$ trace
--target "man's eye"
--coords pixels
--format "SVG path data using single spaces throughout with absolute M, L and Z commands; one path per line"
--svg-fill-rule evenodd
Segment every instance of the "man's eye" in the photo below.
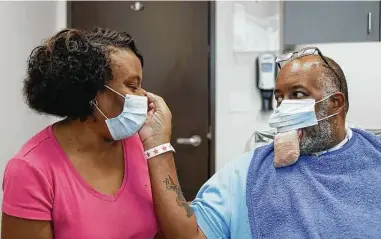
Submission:
M 303 92 L 294 92 L 293 94 L 294 98 L 298 99 L 299 98 L 303 98 L 307 96 L 308 95 Z

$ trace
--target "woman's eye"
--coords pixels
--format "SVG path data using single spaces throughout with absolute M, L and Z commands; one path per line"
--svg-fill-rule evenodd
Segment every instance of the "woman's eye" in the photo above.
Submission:
M 139 88 L 137 86 L 128 86 L 131 90 L 135 91 Z

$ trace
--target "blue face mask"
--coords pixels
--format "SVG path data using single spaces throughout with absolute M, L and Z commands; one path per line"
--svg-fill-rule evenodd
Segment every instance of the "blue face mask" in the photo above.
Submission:
M 317 119 L 315 111 L 315 104 L 326 100 L 334 94 L 332 94 L 327 97 L 317 102 L 313 99 L 289 100 L 283 100 L 280 106 L 276 109 L 270 117 L 269 122 L 270 127 L 276 128 L 278 133 L 286 132 L 288 131 L 300 129 L 312 126 L 317 125 L 319 121 L 327 119 L 336 115 L 341 112 L 338 112 L 318 120 Z
M 141 128 L 144 124 L 146 120 L 147 116 L 148 105 L 148 101 L 147 97 L 143 96 L 129 95 L 124 96 L 107 86 L 105 87 L 114 92 L 124 98 L 124 106 L 122 112 L 117 116 L 113 118 L 109 118 L 98 108 L 97 104 L 93 104 L 106 119 L 105 121 L 111 135 L 114 140 L 120 140 L 128 138 L 136 134 Z

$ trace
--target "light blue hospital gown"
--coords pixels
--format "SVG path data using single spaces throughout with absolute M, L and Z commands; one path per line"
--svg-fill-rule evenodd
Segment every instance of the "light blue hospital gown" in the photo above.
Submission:
M 191 206 L 196 216 L 199 227 L 208 239 L 223 239 L 227 238 L 238 239 L 252 239 L 251 235 L 248 217 L 248 210 L 246 204 L 246 179 L 248 170 L 254 151 L 242 155 L 241 158 L 228 164 L 222 169 L 217 172 L 212 178 L 205 183 L 198 193 L 195 200 L 192 202 Z

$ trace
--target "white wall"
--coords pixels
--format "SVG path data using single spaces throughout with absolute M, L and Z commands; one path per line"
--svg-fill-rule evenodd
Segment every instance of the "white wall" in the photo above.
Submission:
M 244 151 L 246 142 L 255 130 L 268 129 L 267 121 L 268 116 L 260 113 L 261 102 L 259 93 L 255 85 L 255 67 L 254 60 L 257 55 L 253 53 L 234 53 L 232 48 L 233 44 L 233 31 L 232 24 L 233 2 L 222 1 L 224 2 L 216 2 L 216 117 L 216 169 L 220 168 L 229 162 L 236 159 Z M 348 81 L 350 105 L 348 121 L 369 128 L 381 128 L 381 103 L 380 99 L 381 79 L 380 61 L 381 51 L 381 43 L 352 43 L 350 44 L 321 44 L 317 45 L 323 53 L 337 61 L 342 67 Z M 229 104 L 235 101 L 237 93 L 241 94 L 243 107 L 248 109 L 236 113 L 234 107 Z
M 321 50 L 323 54 L 328 56 L 335 60 L 342 67 L 348 83 L 349 93 L 350 107 L 347 120 L 352 123 L 357 124 L 366 128 L 381 128 L 381 100 L 380 96 L 381 82 L 381 63 L 380 59 L 381 53 L 381 43 L 377 42 L 370 43 L 351 43 L 329 44 L 319 44 L 315 45 Z M 305 47 L 303 46 L 298 46 L 298 48 Z
M 64 5 L 63 3 L 51 2 L 8 2 L 0 1 L 0 27 L 1 31 L 0 44 L 0 50 L 2 54 L 0 58 L 1 85 L 2 91 L 0 95 L 1 108 L 0 127 L 0 173 L 2 178 L 4 168 L 7 162 L 19 149 L 26 140 L 43 128 L 51 123 L 53 119 L 45 116 L 37 115 L 27 108 L 22 95 L 22 83 L 26 73 L 26 62 L 31 50 L 39 44 L 45 38 L 50 36 L 65 24 L 65 20 L 62 15 L 61 10 L 60 21 L 57 20 L 57 15 L 58 9 Z
M 255 58 L 258 56 L 254 53 L 233 53 L 233 6 L 234 2 L 228 1 L 217 1 L 216 4 L 216 169 L 220 168 L 230 161 L 236 159 L 244 151 L 246 142 L 254 131 L 258 129 L 265 129 L 267 125 L 266 121 L 269 116 L 260 114 L 261 105 L 260 96 L 255 84 Z M 233 102 L 237 100 L 243 105 L 238 107 Z M 237 99 L 237 95 L 241 95 L 241 100 Z

